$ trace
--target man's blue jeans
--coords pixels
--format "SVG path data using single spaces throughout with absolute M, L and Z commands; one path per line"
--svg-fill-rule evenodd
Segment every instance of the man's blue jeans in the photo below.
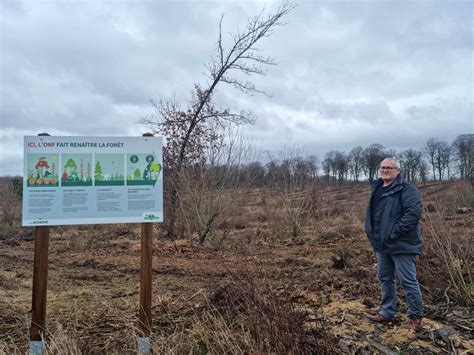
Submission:
M 380 281 L 381 287 L 381 307 L 380 314 L 385 318 L 391 319 L 395 317 L 397 308 L 396 287 L 395 278 L 397 275 L 404 289 L 409 318 L 420 318 L 423 316 L 422 303 L 422 299 L 420 287 L 416 277 L 416 254 L 390 254 L 377 252 L 377 275 Z

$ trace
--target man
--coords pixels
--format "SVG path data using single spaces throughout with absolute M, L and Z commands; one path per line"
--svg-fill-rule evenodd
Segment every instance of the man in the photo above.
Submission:
M 389 323 L 394 320 L 397 306 L 395 276 L 399 278 L 401 284 L 404 288 L 409 320 L 404 327 L 418 331 L 422 329 L 422 300 L 420 287 L 416 277 L 416 256 L 420 254 L 422 249 L 422 243 L 419 222 L 422 210 L 420 195 L 416 187 L 404 181 L 400 174 L 400 164 L 395 158 L 388 158 L 382 161 L 380 168 L 381 178 L 372 182 L 372 192 L 369 202 L 365 222 L 365 231 L 376 253 L 377 261 L 377 274 L 381 287 L 381 306 L 378 314 L 366 316 L 370 321 L 380 323 Z

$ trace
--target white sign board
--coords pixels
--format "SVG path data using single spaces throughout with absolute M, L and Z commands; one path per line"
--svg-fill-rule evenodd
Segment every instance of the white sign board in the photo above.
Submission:
M 22 226 L 122 223 L 163 222 L 163 190 L 162 137 L 76 137 L 54 136 L 24 136 L 24 165 Z

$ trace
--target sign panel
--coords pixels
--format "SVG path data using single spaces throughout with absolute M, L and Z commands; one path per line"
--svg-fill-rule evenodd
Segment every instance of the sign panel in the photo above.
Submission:
M 163 190 L 162 137 L 76 137 L 54 136 L 24 136 L 23 210 L 22 219 L 22 226 L 121 223 L 163 222 Z

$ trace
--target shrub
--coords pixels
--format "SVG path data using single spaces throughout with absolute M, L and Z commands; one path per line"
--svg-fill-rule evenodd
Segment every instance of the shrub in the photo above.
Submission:
M 450 202 L 446 197 L 439 197 L 435 200 L 427 197 L 429 209 L 425 209 L 422 225 L 424 233 L 425 252 L 420 259 L 421 264 L 419 270 L 421 278 L 427 283 L 435 298 L 440 298 L 444 297 L 447 303 L 454 302 L 459 304 L 472 305 L 474 300 L 474 286 L 472 278 L 472 261 L 473 247 L 469 231 L 462 219 L 471 217 L 454 216 L 455 206 L 462 197 L 460 196 Z
M 282 288 L 275 289 L 264 276 L 258 278 L 248 272 L 242 272 L 231 275 L 231 281 L 220 287 L 210 296 L 208 302 L 222 317 L 229 324 L 234 324 L 233 328 L 238 327 L 241 333 L 251 334 L 252 344 L 251 352 L 276 353 L 329 353 L 336 347 L 337 341 L 325 331 L 323 323 L 314 328 L 308 329 L 305 325 L 305 314 L 295 309 L 290 302 L 289 292 Z
M 2 222 L 7 224 L 12 227 L 19 218 L 21 209 L 21 203 L 20 194 L 17 185 L 18 178 L 2 177 L 0 180 L 0 193 L 2 197 L 0 201 L 0 205 L 2 213 Z

